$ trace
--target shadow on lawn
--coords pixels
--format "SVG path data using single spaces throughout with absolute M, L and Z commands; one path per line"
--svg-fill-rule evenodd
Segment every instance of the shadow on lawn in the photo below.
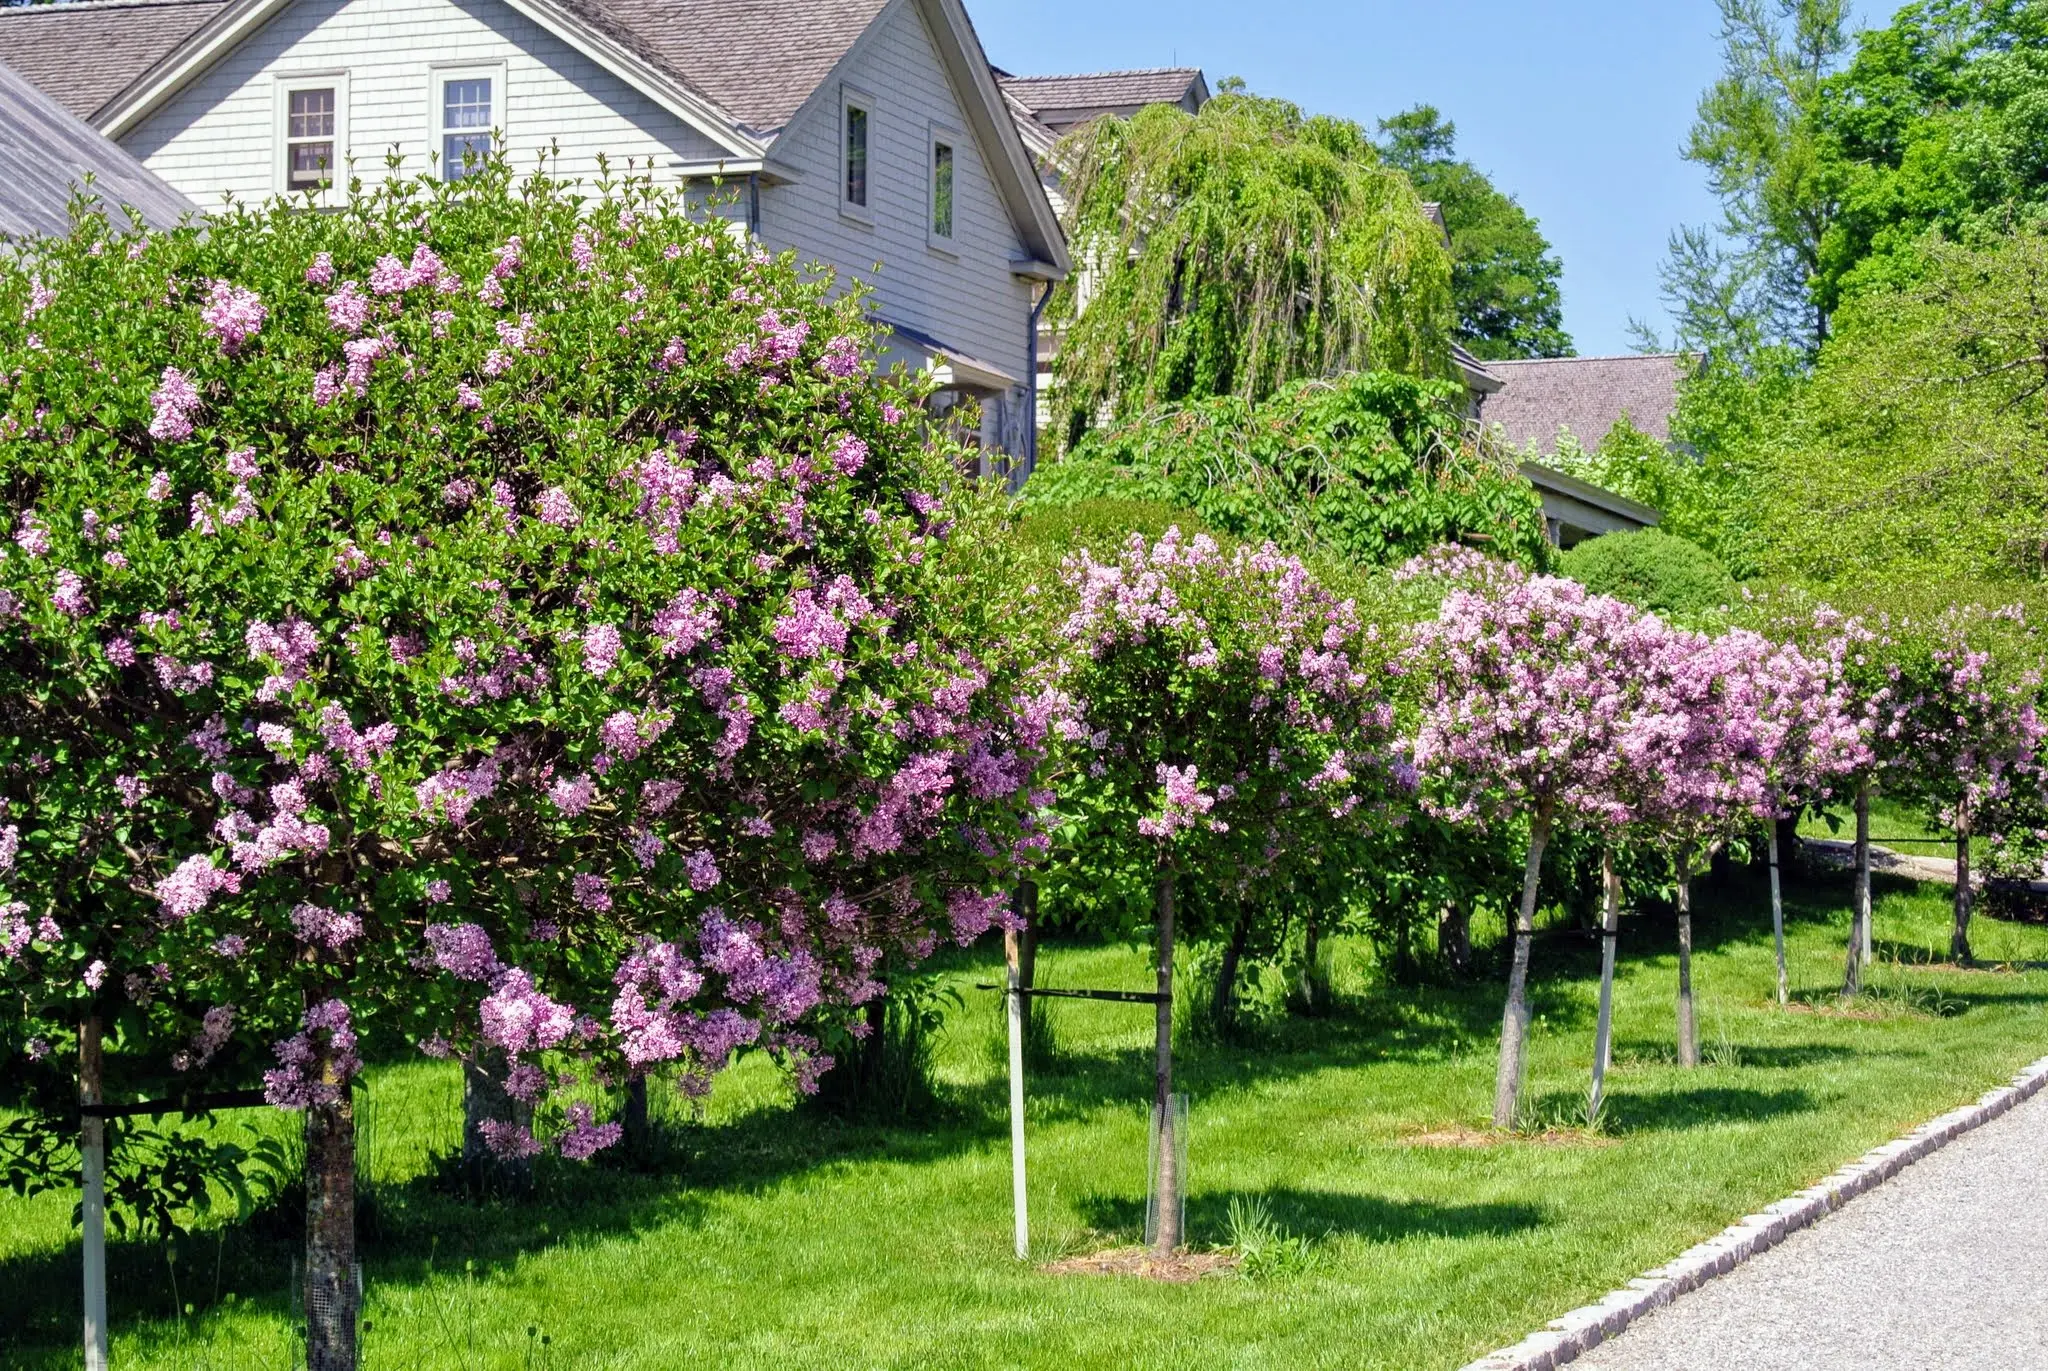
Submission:
M 1428 1201 L 1394 1200 L 1371 1195 L 1284 1187 L 1257 1191 L 1200 1192 L 1187 1197 L 1187 1230 L 1191 1244 L 1224 1244 L 1230 1237 L 1229 1213 L 1233 1202 L 1264 1201 L 1273 1220 L 1285 1231 L 1313 1239 L 1329 1236 L 1353 1236 L 1372 1243 L 1394 1243 L 1416 1237 L 1451 1237 L 1504 1236 L 1542 1226 L 1549 1218 L 1540 1206 L 1517 1203 L 1441 1204 Z M 1146 1207 L 1145 1199 L 1096 1194 L 1079 1197 L 1076 1210 L 1090 1227 L 1119 1241 L 1141 1241 Z
M 1805 1089 L 1766 1090 L 1740 1087 L 1705 1086 L 1681 1089 L 1615 1092 L 1608 1096 L 1605 1109 L 1605 1128 L 1615 1134 L 1674 1131 L 1737 1122 L 1759 1122 L 1791 1114 L 1813 1112 L 1821 1103 Z

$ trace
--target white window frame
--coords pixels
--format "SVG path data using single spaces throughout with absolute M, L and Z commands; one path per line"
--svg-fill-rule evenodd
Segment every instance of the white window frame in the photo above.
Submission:
M 335 102 L 333 142 L 335 151 L 329 170 L 329 184 L 316 193 L 315 203 L 325 206 L 338 205 L 346 201 L 349 175 L 349 70 L 334 70 L 282 73 L 274 77 L 274 184 L 277 192 L 295 199 L 306 195 L 304 190 L 293 191 L 290 182 L 289 105 L 292 92 L 332 88 Z
M 848 85 L 842 85 L 838 120 L 835 132 L 836 144 L 835 162 L 838 175 L 837 197 L 842 216 L 862 224 L 873 226 L 877 182 L 877 107 L 874 98 L 864 90 Z M 866 129 L 864 203 L 856 203 L 848 197 L 849 164 L 848 131 L 851 111 L 857 109 L 866 114 Z
M 445 82 L 484 78 L 491 82 L 493 119 L 491 131 L 494 150 L 502 151 L 510 139 L 506 116 L 506 63 L 500 61 L 480 63 L 468 62 L 429 66 L 427 76 L 428 133 L 427 147 L 436 178 L 449 180 L 444 150 L 446 134 L 461 131 L 444 128 L 445 106 Z
M 927 193 L 925 224 L 928 248 L 945 255 L 957 257 L 961 221 L 962 151 L 966 141 L 958 131 L 944 124 L 935 121 L 929 125 L 925 157 L 925 174 Z M 938 187 L 936 149 L 943 145 L 951 150 L 952 194 L 950 232 L 942 235 L 937 230 Z

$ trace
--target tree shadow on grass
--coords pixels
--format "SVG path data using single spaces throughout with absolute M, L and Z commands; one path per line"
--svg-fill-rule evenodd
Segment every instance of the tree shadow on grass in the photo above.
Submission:
M 1821 1103 L 1804 1088 L 1770 1090 L 1741 1087 L 1703 1086 L 1637 1093 L 1620 1089 L 1609 1093 L 1604 1106 L 1603 1127 L 1614 1134 L 1676 1131 L 1731 1123 L 1758 1122 L 1819 1109 Z
M 1329 1236 L 1348 1236 L 1383 1245 L 1417 1237 L 1468 1238 L 1482 1236 L 1506 1236 L 1536 1228 L 1549 1221 L 1541 1206 L 1521 1203 L 1442 1204 L 1430 1201 L 1398 1200 L 1364 1194 L 1282 1187 L 1256 1191 L 1198 1192 L 1186 1200 L 1187 1232 L 1190 1244 L 1224 1244 L 1229 1240 L 1231 1203 L 1262 1202 L 1275 1223 L 1286 1232 L 1314 1239 Z M 1077 1210 L 1084 1223 L 1115 1240 L 1135 1242 L 1142 1239 L 1146 1199 L 1092 1193 L 1078 1198 Z

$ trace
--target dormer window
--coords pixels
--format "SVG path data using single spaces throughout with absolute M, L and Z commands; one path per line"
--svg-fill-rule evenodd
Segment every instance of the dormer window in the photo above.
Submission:
M 855 218 L 865 220 L 870 212 L 869 203 L 874 102 L 868 97 L 847 87 L 842 93 L 842 211 Z

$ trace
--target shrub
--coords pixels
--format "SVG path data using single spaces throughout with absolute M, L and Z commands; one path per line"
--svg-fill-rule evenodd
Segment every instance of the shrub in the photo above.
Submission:
M 1681 619 L 1695 619 L 1729 603 L 1734 594 L 1734 582 L 1726 570 L 1712 555 L 1689 541 L 1651 529 L 1610 534 L 1584 541 L 1561 556 L 1559 573 L 1580 582 L 1590 591 L 1624 601 L 1650 611 Z

